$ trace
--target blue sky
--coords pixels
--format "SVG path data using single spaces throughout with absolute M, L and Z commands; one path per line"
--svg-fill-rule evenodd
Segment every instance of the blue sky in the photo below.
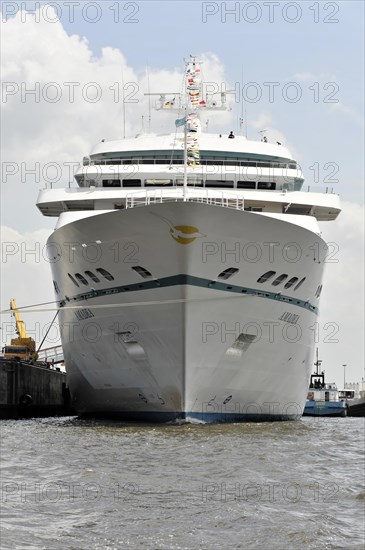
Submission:
M 360 295 L 354 300 L 352 288 L 363 288 L 362 256 L 364 169 L 364 5 L 363 1 L 319 2 L 200 2 L 196 1 L 94 2 L 75 1 L 74 21 L 70 22 L 70 10 L 65 2 L 50 2 L 53 8 L 45 8 L 45 2 L 2 2 L 2 12 L 10 17 L 3 23 L 1 63 L 4 82 L 32 85 L 41 82 L 99 81 L 107 88 L 108 84 L 121 80 L 122 65 L 127 79 L 138 82 L 140 102 L 146 89 L 141 88 L 147 64 L 156 78 L 160 75 L 163 85 L 175 87 L 178 72 L 182 71 L 184 57 L 194 54 L 205 56 L 211 74 L 216 75 L 218 84 L 227 83 L 228 88 L 237 85 L 246 102 L 248 138 L 259 139 L 259 130 L 269 127 L 269 135 L 289 146 L 303 168 L 307 185 L 335 187 L 346 207 L 337 222 L 322 224 L 325 237 L 340 244 L 340 263 L 336 266 L 327 266 L 322 304 L 323 320 L 338 322 L 343 328 L 343 337 L 337 346 L 322 346 L 323 359 L 330 363 L 345 363 L 340 355 L 350 354 L 347 361 L 353 363 L 358 381 L 363 375 L 363 309 Z M 99 105 L 34 102 L 28 98 L 22 103 L 19 94 L 2 101 L 2 161 L 20 163 L 79 160 L 102 138 L 120 137 L 120 106 L 103 100 Z M 28 175 L 23 183 L 19 172 L 2 181 L 2 214 L 3 238 L 26 243 L 43 243 L 56 221 L 52 218 L 43 218 L 34 205 L 43 181 Z M 34 281 L 34 302 L 42 302 L 45 295 L 53 299 L 49 266 L 31 265 L 14 256 L 14 263 L 2 263 L 3 274 L 11 276 L 2 288 L 2 308 L 14 294 L 24 303 L 29 303 L 29 294 L 18 286 L 31 274 Z M 234 102 L 231 118 L 222 118 L 222 132 L 237 128 L 241 105 Z M 40 22 L 35 24 L 31 15 L 10 15 L 24 5 L 33 9 L 41 4 Z M 139 130 L 140 124 L 132 110 L 128 112 L 131 136 Z M 261 98 L 255 102 L 251 100 L 249 82 L 262 91 Z M 302 96 L 295 103 L 289 93 L 299 89 Z M 224 22 L 224 8 L 233 10 L 237 5 L 236 15 L 227 15 Z M 269 88 L 275 84 L 273 101 L 270 101 Z M 336 367 L 339 381 L 342 376 L 342 368 Z M 203 18 L 204 11 L 217 12 Z M 316 182 L 314 166 L 319 173 Z M 99 21 L 90 22 L 96 15 Z
M 343 198 L 361 202 L 363 198 L 363 164 L 361 160 L 364 147 L 363 108 L 364 86 L 364 3 L 360 1 L 330 2 L 167 2 L 99 2 L 97 10 L 92 1 L 73 2 L 74 8 L 63 2 L 50 2 L 58 5 L 63 27 L 69 35 L 76 34 L 87 39 L 91 51 L 96 58 L 101 55 L 102 48 L 111 47 L 120 50 L 137 74 L 143 74 L 147 65 L 153 70 L 181 68 L 183 58 L 189 55 L 210 52 L 218 56 L 225 68 L 226 79 L 231 84 L 238 82 L 245 84 L 253 82 L 263 90 L 259 101 L 246 101 L 249 137 L 256 140 L 258 129 L 250 129 L 250 120 L 255 120 L 262 111 L 270 113 L 273 125 L 281 131 L 295 148 L 309 184 L 314 184 L 312 165 L 317 161 L 323 166 L 329 162 L 336 162 L 339 168 L 337 188 Z M 302 96 L 296 104 L 283 98 L 283 87 L 289 82 L 294 82 L 301 88 Z M 270 102 L 268 85 L 263 83 L 275 83 L 274 100 Z M 3 8 L 11 12 L 16 2 L 3 2 Z M 246 99 L 253 90 L 240 88 L 240 92 Z M 235 104 L 236 126 L 241 106 Z M 36 2 L 27 2 L 28 9 L 34 9 Z M 307 74 L 307 80 L 301 80 L 296 76 Z M 46 18 L 52 19 L 51 12 L 44 12 Z

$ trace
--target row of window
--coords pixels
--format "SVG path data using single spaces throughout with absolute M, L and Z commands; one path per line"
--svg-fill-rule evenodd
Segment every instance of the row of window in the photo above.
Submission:
M 68 276 L 75 285 L 79 287 L 79 283 L 86 286 L 90 284 L 88 279 L 96 283 L 100 283 L 100 278 L 93 272 L 89 270 L 84 271 L 84 275 L 80 273 L 76 273 L 72 275 L 68 272 Z M 152 278 L 152 274 L 146 269 L 140 266 L 133 266 L 132 269 L 138 273 L 142 277 L 146 279 Z M 114 281 L 114 276 L 109 272 L 103 268 L 97 268 L 95 271 L 109 281 Z M 56 282 L 54 280 L 54 286 L 57 293 L 59 293 L 59 288 Z
M 304 277 L 299 281 L 299 277 L 292 277 L 284 284 L 284 289 L 288 289 L 294 286 L 293 290 L 297 290 L 304 282 L 307 279 Z M 268 281 L 273 278 L 276 273 L 275 271 L 268 271 L 261 276 L 257 280 L 258 283 L 264 283 Z M 281 274 L 273 280 L 271 284 L 274 286 L 277 286 L 284 282 L 288 278 L 288 274 Z
M 86 286 L 90 284 L 88 279 L 96 283 L 100 283 L 100 278 L 93 272 L 87 269 L 84 273 L 86 277 L 80 273 L 76 273 L 72 275 L 68 272 L 68 276 L 75 285 L 79 287 L 79 283 Z M 294 292 L 303 284 L 307 277 L 303 277 L 299 282 L 299 277 L 293 276 L 284 284 L 284 289 L 288 289 L 294 286 Z M 223 271 L 218 275 L 218 279 L 223 280 L 227 280 L 240 270 L 237 268 L 230 267 Z M 142 266 L 134 266 L 131 268 L 144 279 L 148 279 L 152 278 L 152 273 Z M 262 284 L 273 278 L 276 273 L 275 271 L 268 271 L 257 279 L 258 283 Z M 109 272 L 103 268 L 96 268 L 96 272 L 110 282 L 114 280 L 114 276 Z M 288 274 L 280 274 L 270 283 L 274 286 L 278 286 L 288 278 Z M 315 294 L 318 299 L 322 290 L 322 285 L 319 285 Z M 54 286 L 57 293 L 59 293 L 59 288 L 56 282 L 54 280 Z
M 204 185 L 203 180 L 198 180 L 188 181 L 188 185 L 198 187 L 215 188 L 213 187 L 226 188 L 234 188 L 234 180 L 206 180 Z M 142 187 L 142 179 L 102 179 L 102 187 Z M 260 182 L 252 181 L 237 181 L 237 189 L 244 189 L 276 190 L 276 183 L 274 182 L 258 181 Z M 182 185 L 184 181 L 180 180 L 164 179 L 144 179 L 144 187 L 172 187 Z M 90 185 L 93 180 L 89 181 Z
M 84 273 L 86 277 L 80 273 L 76 273 L 72 275 L 68 272 L 68 276 L 74 284 L 78 287 L 80 286 L 79 283 L 86 286 L 90 284 L 88 279 L 96 283 L 100 283 L 100 278 L 93 272 L 87 269 Z M 95 271 L 102 276 L 107 280 L 110 281 L 114 280 L 113 275 L 106 270 L 102 268 L 97 268 Z
M 297 290 L 304 282 L 307 279 L 304 277 L 299 281 L 299 277 L 291 277 L 284 286 L 285 289 L 288 289 L 294 286 L 293 290 Z M 231 267 L 223 271 L 218 275 L 218 279 L 225 280 L 231 277 L 239 271 L 239 269 Z M 268 281 L 273 278 L 276 273 L 275 271 L 268 271 L 261 276 L 257 280 L 258 283 L 263 283 Z M 284 282 L 288 278 L 288 274 L 281 274 L 273 280 L 271 284 L 274 286 L 277 286 Z M 319 297 L 322 287 L 322 285 L 319 286 L 315 295 Z
M 294 161 L 288 162 L 266 161 L 262 161 L 235 159 L 225 159 L 219 158 L 205 159 L 201 153 L 200 164 L 205 165 L 234 166 L 254 167 L 263 168 L 274 168 L 297 169 L 298 165 Z M 183 164 L 184 160 L 182 156 L 180 158 L 172 157 L 171 159 L 171 155 L 166 155 L 165 157 L 155 158 L 143 158 L 115 159 L 111 160 L 103 159 L 93 160 L 85 159 L 83 163 L 84 165 L 130 165 L 135 164 L 139 165 L 144 164 Z

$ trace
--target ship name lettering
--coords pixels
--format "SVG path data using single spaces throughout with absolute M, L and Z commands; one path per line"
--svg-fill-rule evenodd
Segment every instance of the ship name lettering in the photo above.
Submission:
M 288 312 L 284 312 L 278 319 L 288 323 L 296 324 L 298 321 L 300 317 L 298 314 L 296 314 Z
M 94 315 L 91 310 L 87 308 L 85 308 L 75 311 L 75 314 L 78 320 L 85 320 L 89 318 L 94 317 Z

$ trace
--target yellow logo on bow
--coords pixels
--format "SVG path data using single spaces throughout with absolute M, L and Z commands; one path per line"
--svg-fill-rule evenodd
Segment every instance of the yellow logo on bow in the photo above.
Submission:
M 183 245 L 189 244 L 193 242 L 198 238 L 204 237 L 207 235 L 202 234 L 197 227 L 193 226 L 183 225 L 174 225 L 167 219 L 157 214 L 152 213 L 164 221 L 170 227 L 169 232 L 173 239 L 180 244 L 185 244 Z

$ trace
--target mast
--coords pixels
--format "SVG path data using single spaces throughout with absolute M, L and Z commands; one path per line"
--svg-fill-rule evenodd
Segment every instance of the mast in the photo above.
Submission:
M 173 112 L 178 112 L 180 116 L 184 113 L 183 117 L 175 120 L 175 127 L 184 126 L 183 140 L 184 158 L 183 185 L 183 196 L 185 202 L 187 198 L 188 172 L 193 172 L 196 167 L 200 168 L 200 149 L 199 138 L 201 131 L 201 124 L 199 114 L 200 110 L 207 110 L 224 111 L 231 110 L 227 107 L 226 100 L 226 94 L 235 92 L 234 91 L 220 92 L 220 103 L 207 97 L 205 101 L 202 96 L 201 62 L 196 60 L 196 56 L 190 55 L 190 59 L 184 60 L 185 64 L 184 84 L 182 92 L 172 92 L 152 93 L 148 90 L 147 96 L 160 96 L 155 107 L 158 110 L 163 110 Z
M 319 360 L 318 355 L 318 348 L 316 348 L 316 360 L 314 364 L 316 367 L 316 373 L 317 375 L 321 374 L 319 372 L 319 368 L 322 362 L 322 360 Z
M 122 86 L 123 94 L 122 92 L 123 106 L 123 139 L 127 138 L 126 137 L 126 110 L 125 103 L 124 84 L 124 78 L 123 69 L 122 72 Z
M 184 201 L 186 200 L 187 194 L 187 168 L 200 166 L 199 136 L 201 129 L 199 114 L 199 108 L 202 104 L 201 89 L 202 88 L 200 62 L 196 62 L 196 57 L 191 55 L 189 60 L 185 60 L 185 103 L 184 138 Z
M 186 202 L 187 194 L 187 106 L 186 104 L 185 110 L 185 114 L 184 135 L 184 169 L 183 188 L 183 198 L 184 202 Z

